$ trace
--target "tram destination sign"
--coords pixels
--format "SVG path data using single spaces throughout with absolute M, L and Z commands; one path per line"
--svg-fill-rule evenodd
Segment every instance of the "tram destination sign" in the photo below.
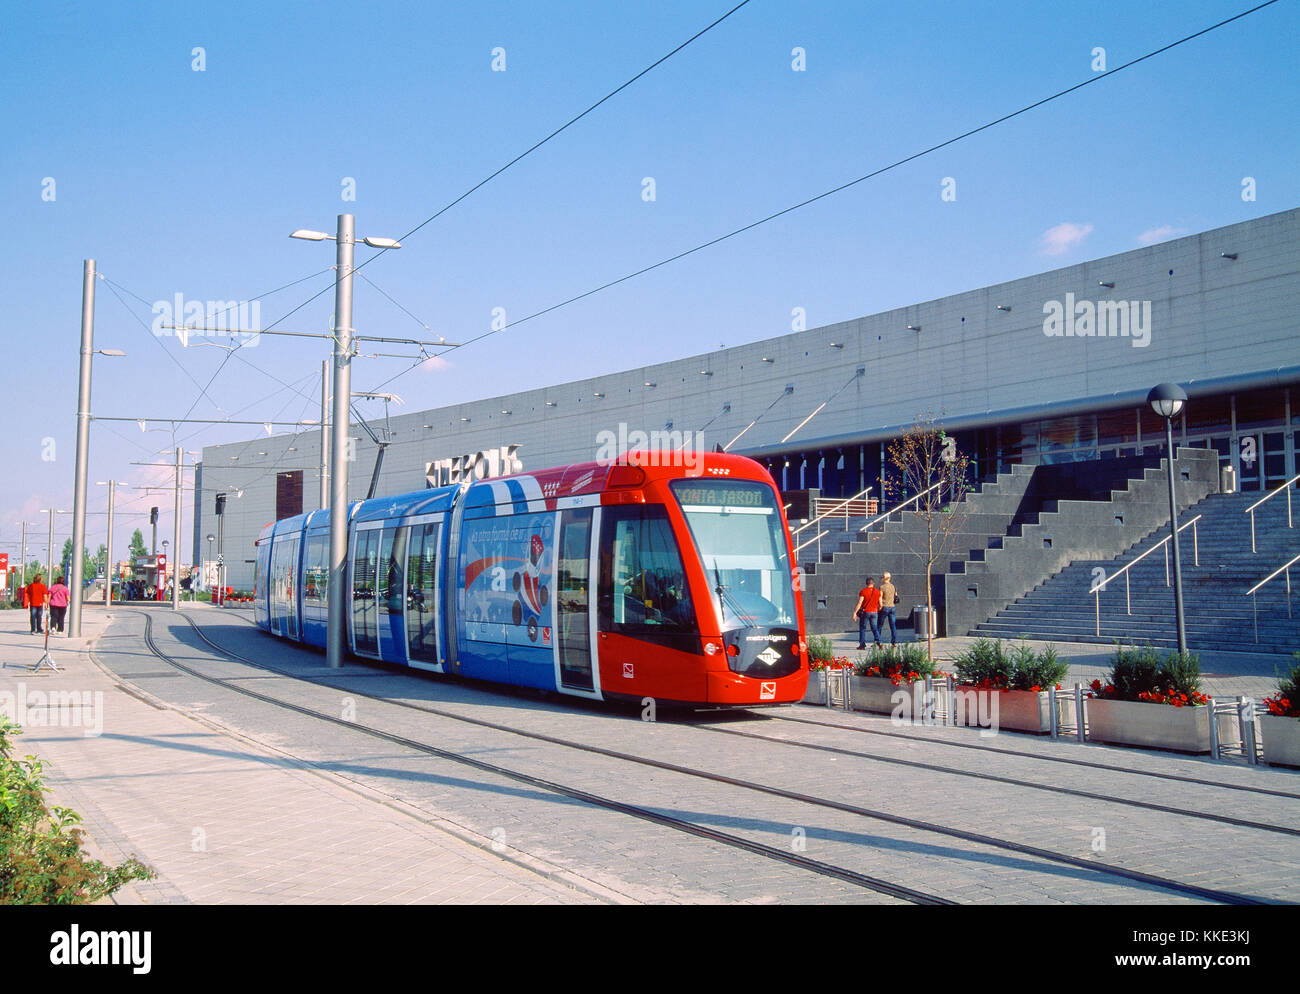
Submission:
M 517 454 L 520 444 L 511 444 L 496 448 L 433 461 L 426 464 L 426 487 L 431 488 L 460 483 L 467 480 L 479 480 L 523 472 L 523 465 Z
M 769 506 L 769 497 L 761 487 L 753 485 L 742 487 L 720 487 L 701 484 L 677 485 L 672 488 L 680 503 L 685 506 L 719 506 L 764 508 Z

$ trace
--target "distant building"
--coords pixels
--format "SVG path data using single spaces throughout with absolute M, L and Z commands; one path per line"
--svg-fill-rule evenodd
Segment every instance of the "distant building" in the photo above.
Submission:
M 469 473 L 541 468 L 592 459 L 614 445 L 687 437 L 707 448 L 720 444 L 765 463 L 781 488 L 848 496 L 870 486 L 880 495 L 887 443 L 926 411 L 937 415 L 982 476 L 1016 463 L 1044 463 L 1106 458 L 1160 448 L 1164 426 L 1144 403 L 1147 391 L 1158 382 L 1179 382 L 1192 398 L 1176 424 L 1177 443 L 1211 448 L 1236 469 L 1244 491 L 1275 486 L 1297 472 L 1295 434 L 1300 407 L 1300 208 L 1155 245 L 870 316 L 651 366 L 392 418 L 393 436 L 376 493 L 404 493 Z M 204 448 L 196 483 L 194 561 L 210 558 L 205 536 L 216 531 L 214 494 L 243 491 L 226 503 L 224 544 L 228 586 L 252 587 L 255 538 L 263 524 L 318 507 L 321 432 L 314 430 Z M 349 496 L 365 496 L 376 448 L 362 428 L 353 426 L 357 457 L 350 467 Z

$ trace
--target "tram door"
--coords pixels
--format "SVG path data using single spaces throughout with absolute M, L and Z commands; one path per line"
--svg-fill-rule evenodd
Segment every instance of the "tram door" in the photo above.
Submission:
M 562 511 L 558 551 L 556 590 L 556 623 L 561 685 L 577 690 L 593 690 L 593 663 L 590 634 L 590 556 L 592 529 L 592 508 L 581 508 Z
M 405 628 L 406 589 L 405 582 L 407 547 L 409 526 L 387 527 L 383 529 L 379 555 L 377 577 L 377 600 L 379 652 L 383 660 L 402 663 L 407 662 L 407 640 Z
M 406 619 L 409 660 L 410 665 L 417 668 L 436 669 L 439 665 L 437 630 L 439 616 L 438 603 L 438 547 L 441 525 L 433 521 L 412 523 L 408 544 L 406 580 Z

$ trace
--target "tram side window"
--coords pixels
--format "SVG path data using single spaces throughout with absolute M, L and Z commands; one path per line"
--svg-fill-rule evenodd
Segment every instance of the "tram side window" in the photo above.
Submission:
M 309 535 L 304 572 L 304 581 L 303 594 L 305 602 L 323 602 L 327 601 L 328 579 L 328 565 L 327 561 L 328 541 L 328 533 Z
M 601 630 L 644 639 L 660 639 L 666 636 L 695 635 L 697 628 L 679 548 L 664 507 L 647 506 L 606 509 L 601 530 L 598 621 Z
M 376 584 L 380 539 L 380 530 L 368 529 L 357 533 L 355 540 L 355 553 L 352 569 L 353 603 L 353 632 L 357 650 L 377 652 L 377 622 L 375 614 Z
M 412 525 L 408 549 L 407 574 L 407 627 L 410 658 L 431 662 L 437 662 L 436 641 L 436 629 L 438 616 L 435 592 L 439 524 Z

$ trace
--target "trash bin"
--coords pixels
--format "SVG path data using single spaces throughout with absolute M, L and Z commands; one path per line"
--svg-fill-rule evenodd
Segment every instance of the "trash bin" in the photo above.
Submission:
M 1237 489 L 1237 476 L 1235 467 L 1228 465 L 1221 467 L 1220 480 L 1220 492 L 1226 494 L 1236 493 Z
M 937 628 L 935 614 L 927 605 L 915 605 L 912 610 L 911 616 L 915 639 L 922 642 L 929 636 L 937 636 Z

